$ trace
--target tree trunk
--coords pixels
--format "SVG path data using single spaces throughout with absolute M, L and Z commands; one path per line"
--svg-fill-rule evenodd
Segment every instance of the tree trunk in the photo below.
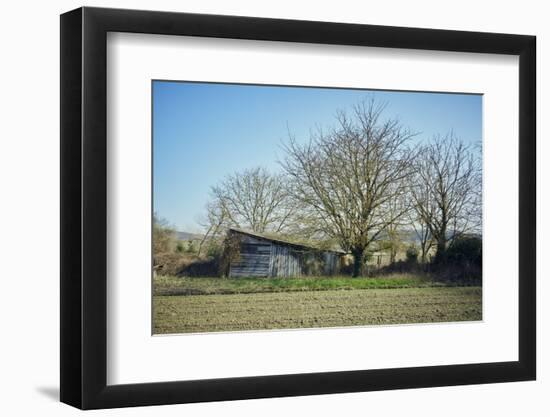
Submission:
M 390 252 L 390 262 L 391 264 L 395 263 L 396 259 L 397 252 L 396 250 L 392 248 Z
M 426 263 L 427 257 L 427 250 L 425 246 L 423 244 L 421 247 L 421 263 L 424 264 Z
M 442 240 L 437 242 L 437 246 L 435 254 L 435 262 L 436 264 L 440 264 L 445 263 L 446 254 L 447 250 L 446 246 L 447 246 L 444 240 Z
M 363 271 L 364 257 L 364 249 L 354 249 L 352 252 L 354 258 L 353 271 L 353 277 L 357 277 L 362 276 Z
M 442 237 L 438 238 L 437 242 L 436 251 L 434 262 L 437 264 L 443 264 L 446 262 L 447 248 L 447 243 L 445 235 L 443 233 Z
M 440 227 L 436 237 L 436 252 L 435 256 L 434 263 L 440 265 L 446 263 L 447 235 L 447 219 L 446 210 L 444 210 L 442 214 L 441 226 Z

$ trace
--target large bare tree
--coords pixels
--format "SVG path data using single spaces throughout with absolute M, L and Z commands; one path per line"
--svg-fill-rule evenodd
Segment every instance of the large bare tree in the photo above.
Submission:
M 280 162 L 288 176 L 293 197 L 304 204 L 312 223 L 317 223 L 319 228 L 326 236 L 337 240 L 341 247 L 354 256 L 354 277 L 362 274 L 367 248 L 391 225 L 395 224 L 409 209 L 406 205 L 392 212 L 392 208 L 396 208 L 394 203 L 408 192 L 407 178 L 411 175 L 415 150 L 409 143 L 414 134 L 402 126 L 397 119 L 381 119 L 385 106 L 372 99 L 355 106 L 351 112 L 337 112 L 337 126 L 326 132 L 319 129 L 311 134 L 308 142 L 301 143 L 291 135 L 284 147 L 287 156 Z
M 282 233 L 289 225 L 293 209 L 285 183 L 282 175 L 269 173 L 266 169 L 258 167 L 226 176 L 221 182 L 211 188 L 211 199 L 207 206 L 207 217 L 206 222 L 208 234 L 217 234 L 219 230 L 229 227 L 235 227 L 247 229 L 260 233 L 268 232 L 275 233 Z
M 482 181 L 480 152 L 476 152 L 474 148 L 466 144 L 451 133 L 443 137 L 439 136 L 434 138 L 431 142 L 421 147 L 421 151 L 415 163 L 415 175 L 411 191 L 419 223 L 426 225 L 436 247 L 435 262 L 444 262 L 449 244 L 453 242 L 456 238 L 466 233 L 479 232 L 481 228 L 481 193 Z

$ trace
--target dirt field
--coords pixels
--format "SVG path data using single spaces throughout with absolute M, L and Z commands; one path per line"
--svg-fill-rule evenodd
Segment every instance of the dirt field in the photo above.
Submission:
M 462 321 L 474 321 L 482 319 L 481 287 L 428 287 L 422 288 L 361 289 L 238 294 L 190 295 L 175 295 L 167 296 L 157 295 L 153 297 L 154 334 L 298 328 L 415 323 Z

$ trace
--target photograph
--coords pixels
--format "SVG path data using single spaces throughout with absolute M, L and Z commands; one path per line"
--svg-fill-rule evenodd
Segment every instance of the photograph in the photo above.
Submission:
M 29 278 L 8 280 L 8 310 L 26 323 L 12 322 L 28 336 L 15 338 L 17 347 L 41 345 L 40 354 L 10 361 L 8 385 L 34 386 L 33 396 L 14 392 L 8 405 L 15 410 L 36 402 L 31 408 L 64 407 L 67 413 L 130 407 L 138 413 L 214 410 L 209 414 L 254 415 L 290 413 L 361 414 L 366 409 L 388 415 L 439 415 L 451 402 L 457 415 L 488 413 L 537 415 L 543 403 L 537 347 L 548 335 L 540 328 L 540 294 L 537 283 L 539 237 L 540 168 L 537 142 L 541 36 L 550 32 L 542 16 L 524 5 L 494 14 L 494 7 L 460 8 L 444 14 L 402 1 L 404 7 L 352 7 L 292 4 L 277 11 L 218 7 L 154 10 L 145 5 L 123 8 L 65 5 L 55 26 L 45 10 L 30 21 L 41 31 L 22 34 L 28 47 L 15 43 L 17 71 L 28 74 L 53 41 L 55 65 L 44 65 L 45 73 L 7 84 L 14 89 L 13 108 L 23 109 L 14 130 L 26 138 L 7 141 L 22 149 L 24 165 L 9 151 L 9 182 L 22 176 L 35 187 L 51 169 L 58 190 L 41 187 L 38 193 L 14 183 L 18 194 L 8 202 L 21 203 L 22 221 L 7 221 L 21 242 L 11 242 L 7 276 L 19 277 L 27 264 L 56 267 L 55 284 L 41 273 L 28 294 L 34 309 L 22 308 L 18 291 Z M 21 85 L 48 92 L 40 111 L 30 113 Z M 39 230 L 60 243 L 33 251 L 28 239 Z M 43 140 L 49 122 L 59 127 L 58 145 Z M 39 221 L 44 214 L 42 194 L 51 197 L 53 221 Z M 456 403 L 457 390 L 472 397 Z M 58 233 L 36 227 L 59 225 Z
M 152 212 L 152 286 L 153 334 L 169 334 L 476 321 L 482 321 L 482 94 L 471 94 L 358 89 L 152 80 L 153 207 Z

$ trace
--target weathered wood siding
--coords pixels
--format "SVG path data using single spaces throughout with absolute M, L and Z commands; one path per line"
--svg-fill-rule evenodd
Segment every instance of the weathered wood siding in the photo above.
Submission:
M 329 252 L 327 251 L 323 253 L 324 257 L 324 275 L 334 275 L 339 273 L 340 267 L 340 256 L 334 252 Z
M 270 269 L 271 243 L 266 241 L 247 236 L 241 237 L 240 252 L 237 260 L 231 262 L 229 275 L 232 277 L 268 277 Z
M 229 264 L 229 277 L 275 277 L 279 278 L 290 277 L 298 277 L 310 275 L 334 275 L 339 273 L 341 256 L 337 253 L 329 251 L 304 250 L 288 245 L 239 233 L 238 253 Z
M 271 250 L 270 273 L 270 277 L 301 277 L 303 268 L 301 252 L 298 251 L 288 246 L 279 245 L 275 243 L 272 243 Z

